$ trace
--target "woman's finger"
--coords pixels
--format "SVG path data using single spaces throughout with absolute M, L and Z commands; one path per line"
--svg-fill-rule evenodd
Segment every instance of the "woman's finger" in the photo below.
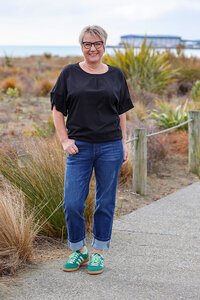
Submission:
M 75 154 L 79 152 L 78 147 L 74 144 L 73 144 L 69 146 L 68 151 L 69 154 Z
M 123 166 L 128 160 L 128 151 L 127 153 L 125 150 L 124 155 Z
M 77 154 L 79 151 L 78 147 L 77 147 L 75 143 L 73 146 L 73 150 L 74 148 Z

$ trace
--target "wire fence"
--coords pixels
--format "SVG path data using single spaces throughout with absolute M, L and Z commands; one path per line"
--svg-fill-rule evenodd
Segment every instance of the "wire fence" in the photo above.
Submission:
M 179 128 L 193 121 L 192 119 L 188 119 L 188 120 L 177 125 L 173 127 L 168 128 L 168 129 L 161 130 L 161 131 L 145 135 L 148 137 L 151 137 L 157 135 L 166 133 L 177 129 L 178 128 Z M 138 137 L 135 137 L 125 142 L 128 143 L 132 142 L 139 139 L 138 138 Z
M 136 128 L 135 130 L 134 137 L 125 143 L 130 143 L 134 141 L 138 141 L 135 143 L 133 143 L 133 155 L 134 159 L 133 170 L 133 186 L 134 192 L 142 195 L 146 195 L 147 179 L 147 144 L 148 146 L 147 139 L 148 137 L 152 137 L 160 134 L 164 134 L 174 130 L 188 124 L 188 170 L 200 177 L 200 111 L 189 111 L 188 116 L 188 120 L 170 128 L 165 129 L 160 131 L 151 133 L 147 133 L 145 128 Z

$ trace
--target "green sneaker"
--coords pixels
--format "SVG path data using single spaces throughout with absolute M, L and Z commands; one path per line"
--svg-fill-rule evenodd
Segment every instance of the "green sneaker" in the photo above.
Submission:
M 82 253 L 78 250 L 76 251 L 75 251 L 71 254 L 66 262 L 63 267 L 63 271 L 68 272 L 70 272 L 78 270 L 80 267 L 82 265 L 89 261 L 89 255 L 87 250 L 87 253 Z
M 98 253 L 95 253 L 90 256 L 90 261 L 88 267 L 88 274 L 94 275 L 102 273 L 104 269 L 104 260 L 103 255 L 102 255 Z

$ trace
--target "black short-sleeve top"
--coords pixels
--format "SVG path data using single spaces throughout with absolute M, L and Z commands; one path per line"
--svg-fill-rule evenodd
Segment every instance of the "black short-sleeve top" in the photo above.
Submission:
M 57 80 L 55 85 L 51 91 L 51 110 L 55 104 L 55 108 L 65 116 L 67 116 L 66 125 L 69 138 L 96 143 L 117 140 L 122 138 L 122 134 L 119 115 L 129 110 L 134 107 L 131 100 L 126 80 L 122 71 L 118 68 L 108 65 L 108 71 L 102 74 L 93 74 L 85 72 L 79 65 L 79 63 L 71 64 L 64 67 Z

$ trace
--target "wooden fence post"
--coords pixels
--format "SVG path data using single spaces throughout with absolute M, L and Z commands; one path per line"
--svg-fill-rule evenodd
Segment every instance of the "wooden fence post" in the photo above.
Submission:
M 147 133 L 146 129 L 141 129 L 137 128 L 139 129 L 135 129 L 135 138 L 137 138 L 134 142 L 134 165 L 133 184 L 133 188 L 135 192 L 145 196 L 146 193 L 147 177 Z
M 194 121 L 189 122 L 188 126 L 189 138 L 189 170 L 195 174 L 199 176 L 200 176 L 200 111 L 190 111 L 188 115 L 189 119 L 191 119 Z

